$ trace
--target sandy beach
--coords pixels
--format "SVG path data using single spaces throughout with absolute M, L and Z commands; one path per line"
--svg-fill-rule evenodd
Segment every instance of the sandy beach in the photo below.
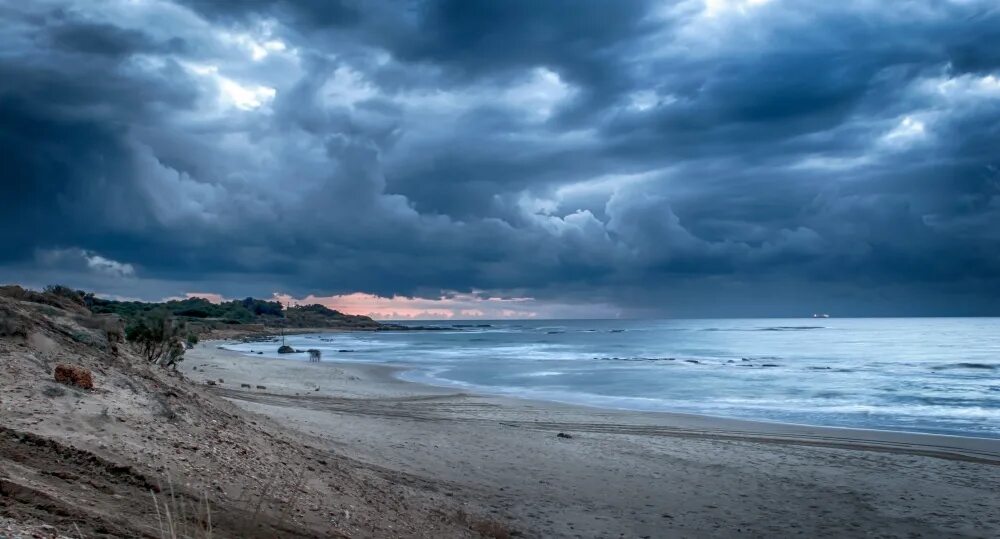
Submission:
M 786 536 L 989 537 L 1000 535 L 1000 442 L 984 439 L 786 425 L 677 414 L 618 411 L 466 393 L 398 380 L 392 366 L 324 361 L 320 363 L 251 357 L 220 349 L 220 342 L 207 342 L 189 351 L 181 369 L 192 379 L 217 381 L 209 391 L 298 433 L 311 444 L 374 467 L 418 478 L 474 513 L 491 514 L 524 535 L 534 537 L 782 537 Z

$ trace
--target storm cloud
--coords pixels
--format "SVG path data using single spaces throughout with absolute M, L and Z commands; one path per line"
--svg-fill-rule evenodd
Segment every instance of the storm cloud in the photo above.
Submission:
M 685 316 L 797 316 L 825 310 L 840 315 L 1000 315 L 1000 29 L 1000 10 L 992 0 L 944 0 L 808 2 L 783 0 L 592 1 L 365 1 L 40 0 L 0 4 L 0 219 L 7 248 L 0 250 L 0 279 L 38 286 L 57 281 L 126 297 L 159 298 L 199 290 L 229 296 L 315 296 L 455 298 L 476 306 L 480 297 L 558 305 L 558 315 Z

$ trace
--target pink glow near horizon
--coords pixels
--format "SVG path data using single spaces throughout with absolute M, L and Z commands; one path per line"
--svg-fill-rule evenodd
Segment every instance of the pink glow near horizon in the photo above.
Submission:
M 208 300 L 211 303 L 218 304 L 223 302 L 227 300 L 220 294 L 215 293 L 195 292 L 185 293 L 185 298 L 175 298 L 178 299 L 186 299 L 199 298 Z M 173 299 L 172 297 L 167 299 Z
M 436 298 L 418 298 L 401 296 L 385 297 L 359 292 L 355 293 L 322 297 L 312 295 L 302 298 L 295 298 L 286 294 L 275 294 L 274 298 L 286 304 L 297 305 L 319 304 L 349 314 L 365 315 L 378 319 L 413 319 L 498 318 L 534 318 L 540 316 L 532 298 L 509 298 L 483 297 L 472 294 L 458 294 Z
M 318 304 L 349 314 L 364 315 L 383 320 L 452 319 L 511 319 L 544 318 L 616 318 L 619 314 L 618 310 L 608 305 L 578 305 L 546 302 L 527 297 L 517 297 L 503 298 L 475 293 L 442 295 L 436 298 L 426 298 L 399 296 L 386 297 L 360 292 L 326 296 L 311 295 L 300 298 L 281 293 L 274 293 L 272 299 L 287 305 L 301 305 Z M 213 303 L 220 303 L 229 299 L 220 294 L 211 292 L 190 292 L 181 297 L 164 298 L 169 299 L 203 298 Z

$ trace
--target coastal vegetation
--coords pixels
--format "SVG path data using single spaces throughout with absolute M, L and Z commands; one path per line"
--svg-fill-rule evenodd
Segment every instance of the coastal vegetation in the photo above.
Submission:
M 123 339 L 132 345 L 137 354 L 153 364 L 172 369 L 183 359 L 185 351 L 199 342 L 199 336 L 236 327 L 240 331 L 273 331 L 277 329 L 298 328 L 386 329 L 394 326 L 382 325 L 366 316 L 350 315 L 317 304 L 285 307 L 280 302 L 257 299 L 252 297 L 216 303 L 197 297 L 159 302 L 123 301 L 98 297 L 92 293 L 60 285 L 49 285 L 41 292 L 21 290 L 20 294 L 55 307 L 72 309 L 96 320 L 90 324 L 103 325 L 107 340 L 113 347 Z M 5 333 L 13 333 L 15 328 L 0 329 Z M 289 346 L 287 352 L 295 352 Z
M 223 326 L 235 326 L 255 324 L 273 328 L 283 327 L 292 328 L 322 328 L 339 327 L 359 329 L 375 329 L 382 326 L 367 316 L 345 314 L 318 304 L 286 307 L 279 302 L 247 297 L 243 299 L 214 303 L 204 298 L 196 297 L 159 302 L 125 301 L 98 297 L 92 293 L 60 285 L 46 287 L 45 292 L 81 304 L 95 314 L 113 314 L 121 317 L 130 327 L 157 311 L 182 322 L 194 335 Z

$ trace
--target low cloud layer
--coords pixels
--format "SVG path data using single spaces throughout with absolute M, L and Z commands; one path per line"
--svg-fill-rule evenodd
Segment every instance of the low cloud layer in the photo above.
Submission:
M 639 316 L 796 316 L 822 310 L 845 315 L 996 314 L 1000 299 L 1000 51 L 1000 11 L 991 0 L 915 0 L 900 6 L 879 1 L 695 0 L 675 2 L 309 1 L 42 0 L 0 6 L 0 222 L 7 240 L 0 254 L 0 279 L 34 285 L 63 282 L 121 296 L 156 298 L 203 291 L 230 296 L 407 297 L 416 305 L 442 298 L 532 298 L 532 313 Z

